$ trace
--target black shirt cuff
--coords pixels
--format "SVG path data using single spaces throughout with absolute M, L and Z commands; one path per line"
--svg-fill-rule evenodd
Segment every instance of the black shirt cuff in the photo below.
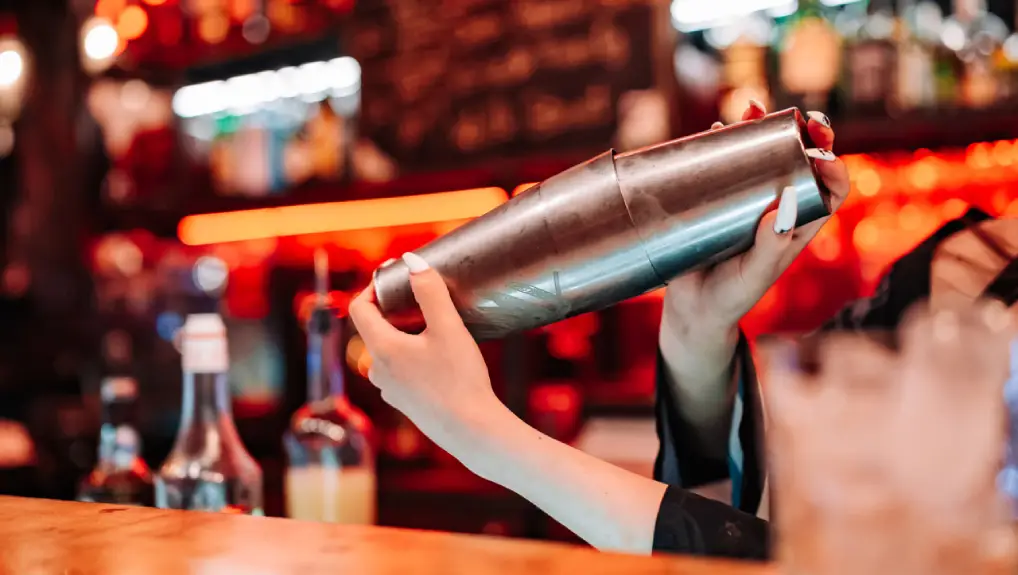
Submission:
M 689 491 L 669 485 L 662 501 L 655 524 L 653 551 L 742 559 L 765 560 L 769 558 L 769 527 L 766 521 L 720 502 L 705 498 Z

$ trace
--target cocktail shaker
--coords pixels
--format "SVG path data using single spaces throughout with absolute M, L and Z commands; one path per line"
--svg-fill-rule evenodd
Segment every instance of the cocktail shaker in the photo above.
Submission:
M 547 179 L 495 209 L 414 251 L 443 275 L 465 324 L 476 339 L 493 339 L 606 307 L 662 286 L 679 275 L 722 261 L 751 248 L 760 217 L 775 204 L 782 190 L 792 185 L 797 191 L 798 227 L 830 214 L 830 196 L 805 151 L 810 145 L 805 121 L 797 109 L 788 109 L 765 117 L 622 154 L 611 150 Z M 409 270 L 401 260 L 393 260 L 376 269 L 373 280 L 377 303 L 388 320 L 403 331 L 418 332 L 424 325 L 409 284 Z

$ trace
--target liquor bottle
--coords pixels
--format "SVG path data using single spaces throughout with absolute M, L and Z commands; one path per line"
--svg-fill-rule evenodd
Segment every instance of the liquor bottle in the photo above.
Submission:
M 954 41 L 956 50 L 962 63 L 961 84 L 959 94 L 961 104 L 967 107 L 980 108 L 995 104 L 1000 96 L 1001 79 L 993 64 L 992 57 L 1003 45 L 1009 33 L 1007 26 L 1001 19 L 987 10 L 985 0 L 954 0 L 955 14 L 945 25 L 945 35 Z
M 335 308 L 329 300 L 327 280 L 328 264 L 324 252 L 318 251 L 315 256 L 316 292 L 307 323 L 307 354 L 308 402 L 294 413 L 288 432 L 284 435 L 284 445 L 288 460 L 285 482 L 287 516 L 296 519 L 351 524 L 374 524 L 376 515 L 376 484 L 374 459 L 370 443 L 371 425 L 366 415 L 349 402 L 344 389 L 344 376 L 340 360 L 342 341 L 340 325 Z
M 795 14 L 788 18 L 782 27 L 782 37 L 779 43 L 777 63 L 780 80 L 780 90 L 789 104 L 808 110 L 827 111 L 832 90 L 836 86 L 842 65 L 842 40 L 838 32 L 825 16 L 824 7 L 818 0 L 802 0 Z
M 995 57 L 997 67 L 1004 81 L 1001 96 L 1011 102 L 1018 100 L 1018 2 L 1016 2 L 1015 15 L 1015 21 L 1012 34 L 1005 40 Z
M 110 377 L 103 380 L 100 390 L 102 413 L 97 464 L 79 485 L 77 501 L 125 505 L 154 506 L 154 491 L 151 471 L 141 456 L 141 440 L 136 426 L 137 382 L 131 377 Z
M 233 422 L 227 373 L 229 364 L 225 326 L 219 314 L 189 314 L 180 332 L 183 374 L 183 394 L 180 425 L 173 448 L 158 473 L 155 481 L 157 506 L 161 508 L 196 510 L 257 515 L 263 515 L 262 471 L 244 447 Z
M 893 39 L 895 23 L 891 0 L 875 0 L 869 4 L 869 13 L 855 38 L 850 39 L 846 48 L 846 106 L 854 115 L 883 115 L 888 112 L 887 108 L 894 90 L 896 62 L 896 49 Z
M 916 5 L 915 0 L 899 0 L 895 31 L 895 43 L 897 50 L 895 88 L 892 103 L 895 109 L 904 111 L 934 107 L 936 99 L 934 72 L 934 44 L 929 41 L 928 21 L 933 15 L 929 13 L 928 7 Z

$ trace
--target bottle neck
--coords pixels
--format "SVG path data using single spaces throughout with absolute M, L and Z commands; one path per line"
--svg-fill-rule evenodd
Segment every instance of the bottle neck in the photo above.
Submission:
M 330 317 L 326 320 L 320 317 L 312 320 L 309 324 L 307 343 L 307 359 L 308 395 L 309 404 L 331 398 L 337 400 L 345 398 L 345 382 L 339 355 L 342 342 L 341 331 L 335 318 Z
M 228 385 L 228 378 L 226 373 L 206 373 L 184 372 L 181 418 L 181 429 L 186 429 L 193 425 L 213 425 L 228 422 L 232 423 L 231 400 Z
M 98 449 L 99 465 L 116 468 L 130 468 L 141 454 L 141 444 L 140 435 L 137 430 L 137 393 L 136 382 L 129 378 L 111 378 L 104 383 L 100 393 L 101 405 L 101 424 Z

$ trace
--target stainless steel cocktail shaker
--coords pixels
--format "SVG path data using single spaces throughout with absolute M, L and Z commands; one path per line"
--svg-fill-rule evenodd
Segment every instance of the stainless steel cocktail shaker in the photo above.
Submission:
M 750 248 L 759 220 L 786 186 L 795 186 L 798 200 L 798 227 L 830 214 L 830 198 L 805 151 L 809 147 L 805 121 L 797 110 L 789 109 L 755 120 L 622 154 L 611 150 L 550 178 L 486 214 L 414 251 L 442 275 L 470 332 L 478 339 L 490 339 L 537 327 L 589 311 L 600 309 L 659 287 L 681 274 L 722 261 Z M 393 324 L 408 332 L 419 331 L 424 323 L 410 288 L 408 268 L 401 260 L 391 261 L 374 271 L 374 288 L 380 309 Z

